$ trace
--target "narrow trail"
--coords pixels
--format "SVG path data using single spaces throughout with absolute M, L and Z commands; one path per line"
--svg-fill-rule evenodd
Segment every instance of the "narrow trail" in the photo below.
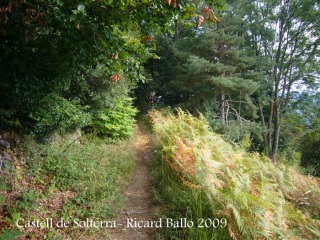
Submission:
M 151 190 L 152 188 L 149 175 L 149 161 L 152 157 L 151 136 L 139 123 L 136 130 L 135 149 L 137 155 L 136 162 L 136 166 L 132 176 L 124 193 L 125 203 L 125 209 L 118 218 L 116 222 L 122 224 L 122 227 L 119 227 L 110 234 L 110 239 L 115 240 L 155 240 L 155 228 L 143 228 L 128 226 L 127 222 L 131 219 L 138 221 L 151 221 L 156 219 L 156 211 L 151 202 L 152 196 Z

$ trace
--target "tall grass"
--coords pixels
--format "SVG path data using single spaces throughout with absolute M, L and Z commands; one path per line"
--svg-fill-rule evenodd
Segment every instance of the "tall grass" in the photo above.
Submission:
M 211 209 L 210 201 L 207 197 L 207 195 L 203 189 L 183 184 L 181 180 L 173 169 L 164 161 L 162 161 L 161 153 L 157 152 L 151 164 L 152 168 L 151 174 L 154 187 L 154 197 L 155 203 L 163 206 L 160 217 L 163 219 L 172 219 L 175 221 L 179 221 L 184 218 L 197 224 L 200 219 L 212 219 L 213 213 Z M 195 240 L 224 239 L 232 239 L 227 237 L 227 228 L 215 228 L 211 227 L 207 228 L 200 228 L 196 227 L 188 228 L 180 228 L 164 227 L 159 230 L 158 239 L 180 239 Z
M 184 217 L 196 221 L 200 218 L 210 219 L 221 218 L 226 218 L 228 222 L 226 228 L 207 228 L 163 229 L 163 237 L 167 239 L 301 239 L 320 239 L 320 188 L 318 179 L 302 175 L 290 167 L 280 164 L 273 164 L 270 160 L 255 153 L 248 153 L 244 150 L 225 142 L 220 136 L 212 132 L 202 116 L 198 119 L 178 109 L 177 115 L 154 112 L 150 114 L 153 121 L 153 129 L 157 138 L 156 145 L 158 156 L 154 163 L 155 169 L 159 169 L 159 173 L 154 173 L 154 178 L 161 182 L 155 197 L 162 203 L 167 203 L 164 213 L 165 217 L 179 218 Z

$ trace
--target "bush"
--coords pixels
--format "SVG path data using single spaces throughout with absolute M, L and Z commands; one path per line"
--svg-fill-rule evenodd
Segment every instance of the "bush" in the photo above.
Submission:
M 264 141 L 263 137 L 266 132 L 265 127 L 261 127 L 260 123 L 244 119 L 229 119 L 227 123 L 223 124 L 218 110 L 217 109 L 217 103 L 213 102 L 205 102 L 204 107 L 205 105 L 205 111 L 204 115 L 208 124 L 212 129 L 215 133 L 222 134 L 224 139 L 228 142 L 237 144 L 242 146 L 245 141 L 247 144 L 246 148 L 251 151 L 257 151 L 261 152 L 264 147 Z
M 134 117 L 137 111 L 132 105 L 132 98 L 126 98 L 121 100 L 116 101 L 113 107 L 102 110 L 99 114 L 97 119 L 94 121 L 93 126 L 95 132 L 99 135 L 107 138 L 112 141 L 122 140 L 128 137 L 133 133 L 135 120 Z
M 33 127 L 34 132 L 41 135 L 49 133 L 53 131 L 65 131 L 72 128 L 82 127 L 89 123 L 90 119 L 89 115 L 84 113 L 80 107 L 64 98 L 52 94 L 43 99 L 43 100 L 36 109 L 36 110 L 30 113 L 29 116 L 34 122 Z
M 319 128 L 312 131 L 308 132 L 302 137 L 300 146 L 301 146 L 299 150 L 300 150 L 302 154 L 301 157 L 301 164 L 308 169 L 309 173 L 313 174 L 319 177 L 320 175 L 320 160 L 319 162 L 320 156 L 320 128 Z

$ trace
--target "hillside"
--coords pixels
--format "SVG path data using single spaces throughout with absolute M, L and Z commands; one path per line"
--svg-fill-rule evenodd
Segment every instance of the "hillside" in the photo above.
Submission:
M 203 117 L 197 118 L 178 109 L 178 114 L 155 112 L 150 114 L 153 123 L 156 139 L 157 158 L 154 163 L 155 170 L 153 170 L 154 178 L 157 181 L 159 200 L 166 208 L 165 216 L 173 218 L 178 221 L 181 217 L 197 223 L 199 227 L 172 229 L 163 229 L 164 234 L 168 237 L 175 236 L 181 239 L 318 239 L 320 235 L 320 190 L 319 179 L 309 176 L 302 175 L 296 170 L 291 167 L 281 164 L 274 164 L 271 160 L 256 153 L 249 153 L 239 147 L 225 142 L 222 137 L 211 131 L 208 125 Z

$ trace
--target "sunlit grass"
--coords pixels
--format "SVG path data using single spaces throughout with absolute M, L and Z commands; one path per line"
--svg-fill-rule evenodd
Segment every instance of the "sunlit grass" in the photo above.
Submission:
M 210 228 L 206 229 L 191 228 L 181 229 L 162 229 L 164 239 L 303 239 L 316 239 L 320 237 L 320 196 L 319 181 L 315 178 L 304 176 L 300 174 L 294 169 L 282 164 L 273 164 L 270 160 L 255 153 L 248 153 L 244 150 L 225 142 L 222 137 L 212 132 L 202 116 L 198 119 L 178 109 L 178 115 L 156 112 L 151 113 L 156 139 L 157 157 L 154 161 L 154 171 L 155 187 L 159 181 L 160 189 L 156 190 L 155 199 L 163 205 L 165 216 L 175 218 L 185 217 L 196 221 L 200 218 L 220 219 L 225 218 L 229 222 L 223 232 L 220 228 L 214 229 Z

